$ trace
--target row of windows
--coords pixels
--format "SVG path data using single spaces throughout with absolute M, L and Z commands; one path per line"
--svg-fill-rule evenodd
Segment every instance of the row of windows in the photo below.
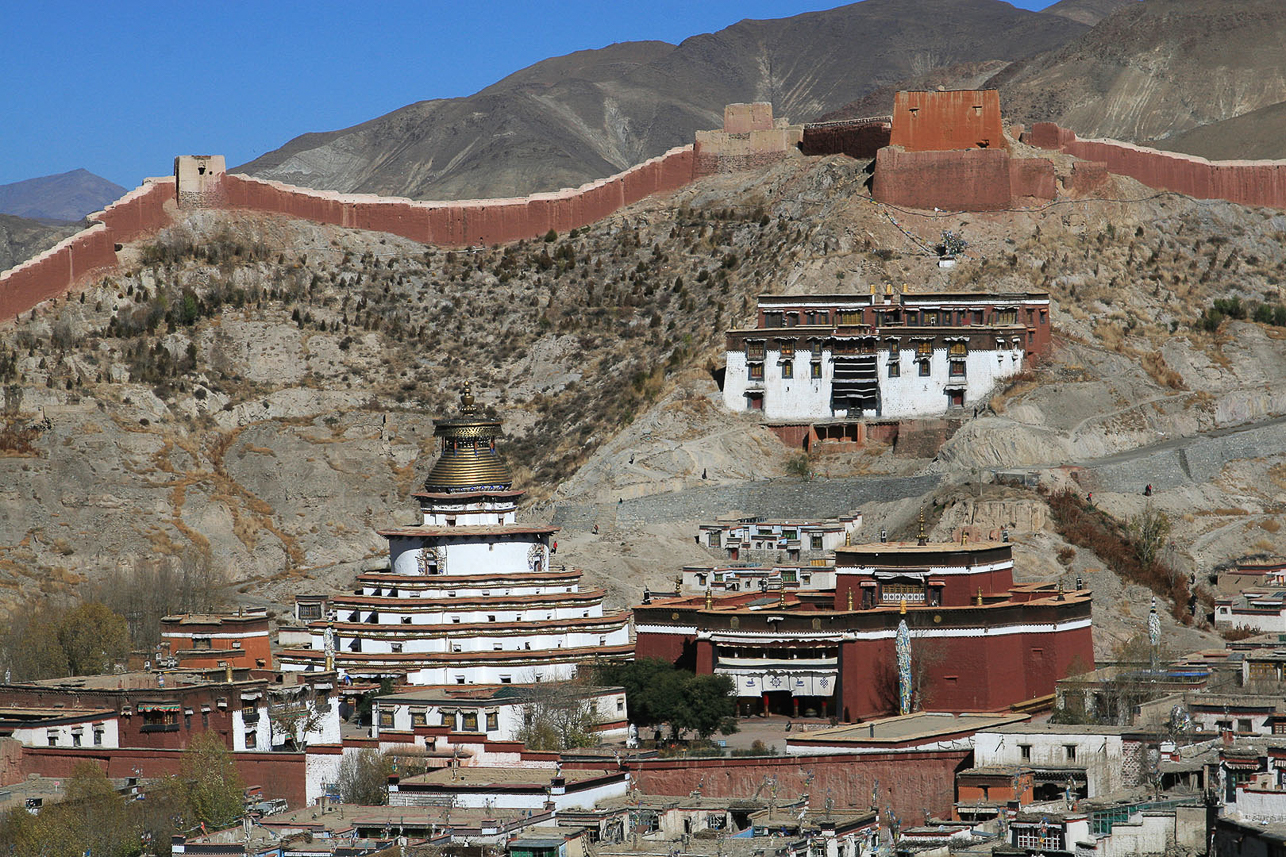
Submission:
M 898 308 L 878 308 L 874 310 L 875 323 L 880 326 L 893 325 L 918 326 L 960 326 L 983 325 L 987 323 L 994 325 L 1013 325 L 1019 322 L 1020 311 L 1016 308 L 992 309 L 912 309 Z M 866 311 L 862 309 L 851 310 L 841 309 L 833 312 L 826 310 L 794 312 L 769 311 L 764 313 L 764 328 L 781 328 L 801 325 L 831 325 L 850 326 L 868 324 Z M 1027 324 L 1046 324 L 1048 320 L 1048 309 L 1026 308 L 1025 315 Z

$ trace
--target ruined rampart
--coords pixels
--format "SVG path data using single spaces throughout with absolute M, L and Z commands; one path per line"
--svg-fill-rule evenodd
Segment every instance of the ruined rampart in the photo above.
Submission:
M 800 149 L 804 155 L 813 156 L 842 154 L 861 160 L 874 158 L 879 149 L 889 145 L 891 134 L 890 118 L 886 116 L 862 119 L 804 124 Z
M 102 211 L 89 215 L 92 225 L 19 265 L 0 274 L 0 321 L 6 321 L 46 300 L 62 295 L 81 277 L 115 267 L 117 246 L 134 240 L 167 224 L 170 220 L 165 205 L 173 200 L 175 191 L 174 179 L 168 178 L 150 179 Z
M 1026 198 L 1053 199 L 1057 193 L 1053 162 L 1044 158 L 1012 159 L 1007 148 L 931 151 L 906 151 L 893 145 L 879 150 L 872 182 L 872 197 L 882 202 L 911 208 L 971 211 L 999 210 L 1012 207 L 1016 201 Z
M 1041 148 L 1058 150 L 1086 161 L 1103 163 L 1107 172 L 1131 177 L 1150 187 L 1167 190 L 1202 199 L 1221 199 L 1244 205 L 1286 208 L 1286 160 L 1233 161 L 1210 161 L 1201 157 L 1163 151 L 1107 139 L 1081 139 L 1073 132 L 1051 123 L 1036 123 L 1023 141 Z M 1090 170 L 1085 177 L 1089 181 L 1093 174 Z
M 623 172 L 576 188 L 518 198 L 451 201 L 425 201 L 308 189 L 231 173 L 223 177 L 223 191 L 229 208 L 273 213 L 345 227 L 387 232 L 419 242 L 447 246 L 469 246 L 497 244 L 540 236 L 552 229 L 560 233 L 590 224 L 654 193 L 673 191 L 689 183 L 693 178 L 694 146 L 688 146 L 671 150 Z

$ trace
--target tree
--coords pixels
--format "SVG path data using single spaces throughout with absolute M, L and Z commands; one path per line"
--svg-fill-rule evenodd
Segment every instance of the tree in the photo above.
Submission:
M 711 674 L 690 676 L 683 684 L 683 694 L 679 700 L 671 722 L 672 729 L 676 735 L 683 730 L 693 731 L 703 740 L 709 738 L 716 730 L 726 735 L 738 731 L 735 715 L 735 684 L 730 676 Z
M 1171 531 L 1171 522 L 1164 512 L 1154 509 L 1149 505 L 1141 514 L 1129 519 L 1127 528 L 1134 540 L 1136 553 L 1139 561 L 1145 567 L 1153 565 L 1159 558 L 1166 539 Z
M 572 748 L 593 746 L 600 742 L 596 729 L 599 722 L 595 700 L 584 681 L 576 680 L 567 682 L 549 682 L 531 686 L 529 702 L 523 707 L 524 724 L 516 738 L 530 749 L 540 751 L 560 751 Z
M 114 666 L 125 659 L 129 650 L 129 635 L 126 621 L 100 602 L 89 602 L 73 609 L 64 615 L 58 627 L 57 636 L 72 675 L 93 675 L 111 672 Z
M 244 804 L 244 784 L 230 753 L 218 733 L 211 731 L 196 733 L 183 755 L 180 776 L 186 790 L 187 801 L 196 820 L 212 828 L 226 827 L 242 815 Z
M 59 611 L 45 602 L 29 599 L 14 606 L 4 623 L 6 630 L 0 633 L 0 674 L 8 670 L 12 681 L 28 681 L 67 676 L 69 672 L 67 660 L 58 637 Z
M 676 703 L 683 694 L 683 680 L 688 674 L 677 670 L 670 662 L 657 658 L 645 658 L 630 662 L 606 665 L 599 668 L 595 676 L 595 683 L 607 686 L 620 686 L 626 691 L 630 722 L 642 727 L 659 725 L 670 721 L 673 717 Z
M 391 754 L 370 748 L 351 753 L 345 753 L 341 761 L 337 780 L 342 802 L 361 805 L 382 805 L 387 803 L 387 779 L 393 772 L 393 763 Z

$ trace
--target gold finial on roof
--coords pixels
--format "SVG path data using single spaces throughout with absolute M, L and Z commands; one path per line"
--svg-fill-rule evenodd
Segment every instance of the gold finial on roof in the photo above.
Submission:
M 980 585 L 977 589 L 976 602 L 976 606 L 980 607 L 984 605 L 983 598 L 983 594 Z
M 902 293 L 905 294 L 909 293 L 909 289 L 908 284 L 904 282 L 902 285 Z
M 900 601 L 900 605 L 899 610 L 900 614 L 905 615 L 907 611 L 907 601 L 904 596 Z
M 876 294 L 877 286 L 873 281 L 870 285 L 870 292 L 873 296 Z
M 851 531 L 846 529 L 845 534 L 845 546 L 851 546 Z
M 476 415 L 477 411 L 475 400 L 471 392 L 471 383 L 466 379 L 461 395 L 461 413 L 466 416 Z
M 885 295 L 894 295 L 894 286 L 890 283 L 885 283 Z
M 712 589 L 708 587 L 705 592 L 705 601 L 704 606 L 707 611 L 713 608 L 713 600 Z
M 967 530 L 962 528 L 961 533 L 961 546 L 968 546 L 969 535 Z
M 918 545 L 923 546 L 927 545 L 927 539 L 925 529 L 924 508 L 922 505 L 919 510 L 918 527 Z

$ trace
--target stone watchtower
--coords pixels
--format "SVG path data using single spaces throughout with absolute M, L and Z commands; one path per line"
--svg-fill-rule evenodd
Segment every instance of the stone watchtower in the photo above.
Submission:
M 176 183 L 176 196 L 179 207 L 183 209 L 198 209 L 223 207 L 227 200 L 222 181 L 226 171 L 225 158 L 221 155 L 189 155 L 175 157 L 174 172 Z

